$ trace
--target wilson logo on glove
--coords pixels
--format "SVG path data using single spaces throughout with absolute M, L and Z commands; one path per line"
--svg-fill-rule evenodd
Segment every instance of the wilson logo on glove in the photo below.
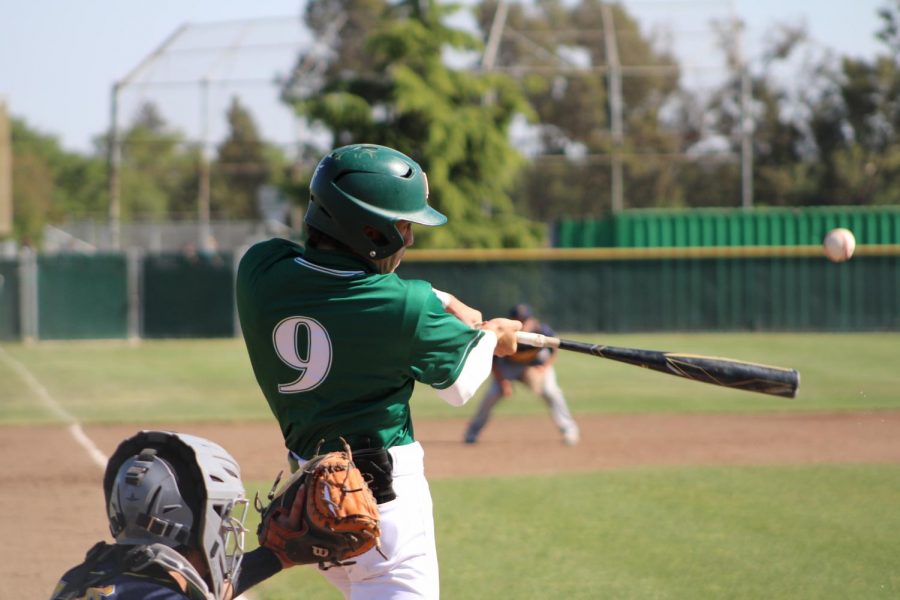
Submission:
M 318 563 L 321 570 L 355 563 L 349 560 L 375 547 L 381 554 L 378 505 L 363 475 L 353 462 L 352 451 L 343 439 L 345 450 L 317 456 L 306 463 L 277 490 L 281 476 L 280 472 L 268 496 L 269 504 L 264 508 L 257 493 L 255 504 L 262 517 L 257 533 L 260 545 L 273 551 L 285 567 L 297 565 Z

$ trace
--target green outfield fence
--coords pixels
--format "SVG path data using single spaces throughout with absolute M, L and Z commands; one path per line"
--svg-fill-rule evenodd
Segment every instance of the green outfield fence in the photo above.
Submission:
M 233 253 L 224 252 L 208 255 L 188 256 L 177 253 L 140 255 L 132 253 L 22 255 L 16 259 L 0 259 L 0 340 L 50 340 L 205 337 L 231 337 L 237 334 L 233 286 L 234 258 Z
M 127 265 L 125 256 L 120 254 L 100 254 L 94 255 L 65 254 L 37 256 L 37 337 L 41 339 L 81 339 L 125 337 L 128 323 Z
M 400 267 L 404 276 L 429 280 L 438 288 L 454 293 L 489 316 L 504 315 L 515 302 L 528 302 L 558 330 L 627 332 L 648 331 L 853 331 L 900 329 L 900 245 L 860 247 L 856 257 L 839 265 L 825 259 L 819 246 L 662 249 L 567 249 L 508 252 L 421 252 L 408 257 Z
M 233 289 L 233 257 L 231 253 L 217 253 L 209 255 L 164 254 L 146 257 L 142 260 L 141 295 L 141 337 L 150 338 L 209 337 L 227 337 L 235 334 L 234 320 L 235 304 Z
M 20 322 L 20 297 L 19 274 L 19 262 L 11 259 L 0 259 L 0 340 L 18 339 L 21 335 Z
M 824 258 L 820 246 L 769 246 L 674 248 L 622 248 L 455 251 L 410 251 L 399 270 L 402 277 L 425 279 L 482 310 L 486 317 L 505 315 L 512 303 L 529 302 L 556 330 L 576 332 L 709 331 L 900 331 L 900 245 L 860 245 L 851 261 L 835 264 Z M 199 258 L 176 255 L 50 255 L 0 262 L 0 340 L 37 339 L 227 337 L 238 335 L 233 288 L 236 255 L 224 253 Z
M 692 247 L 771 246 L 799 246 L 820 244 L 825 234 L 834 227 L 847 227 L 853 232 L 859 244 L 874 245 L 900 244 L 900 206 L 828 206 L 793 208 L 760 208 L 751 210 L 719 208 L 683 210 L 627 210 L 604 219 L 588 220 L 561 220 L 553 229 L 554 246 L 565 248 L 611 247 Z

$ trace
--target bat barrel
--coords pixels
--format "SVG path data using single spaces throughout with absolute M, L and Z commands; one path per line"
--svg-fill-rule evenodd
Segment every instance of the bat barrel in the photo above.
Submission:
M 665 353 L 666 368 L 673 374 L 694 380 L 732 388 L 789 398 L 795 398 L 799 387 L 799 373 L 795 370 L 720 358 L 696 356 L 687 354 Z
M 795 398 L 800 384 L 800 375 L 795 369 L 786 369 L 726 358 L 631 348 L 621 348 L 614 346 L 596 346 L 590 354 L 643 367 L 694 381 L 787 398 Z
M 690 354 L 590 344 L 568 340 L 558 340 L 558 348 L 592 355 L 642 367 L 692 380 L 720 386 L 789 398 L 795 398 L 799 388 L 800 376 L 796 370 L 724 358 Z

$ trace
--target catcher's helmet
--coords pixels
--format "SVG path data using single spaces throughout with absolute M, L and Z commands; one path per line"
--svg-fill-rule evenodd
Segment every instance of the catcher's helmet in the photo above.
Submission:
M 375 260 L 390 256 L 402 248 L 404 243 L 403 235 L 397 229 L 396 222 L 402 220 L 424 225 L 435 226 L 445 224 L 447 218 L 428 204 L 428 184 L 426 175 L 418 164 L 403 153 L 387 147 L 370 144 L 356 144 L 335 149 L 320 161 L 312 178 L 310 186 L 310 202 L 305 218 L 306 223 L 344 244 L 364 257 Z M 370 226 L 382 234 L 382 240 L 371 240 L 364 232 L 366 226 Z
M 219 445 L 206 439 L 186 434 L 160 431 L 142 431 L 122 442 L 108 462 L 103 480 L 111 534 L 119 544 L 145 544 L 160 543 L 174 548 L 189 547 L 200 550 L 208 565 L 211 590 L 216 598 L 222 597 L 224 582 L 237 579 L 243 553 L 244 529 L 243 525 L 247 504 L 238 464 L 230 454 Z

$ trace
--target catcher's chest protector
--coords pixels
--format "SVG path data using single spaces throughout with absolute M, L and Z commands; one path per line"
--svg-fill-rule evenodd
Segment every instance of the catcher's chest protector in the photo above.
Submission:
M 84 598 L 95 598 L 142 597 L 159 595 L 162 590 L 168 590 L 191 600 L 214 600 L 205 582 L 185 558 L 174 550 L 160 544 L 137 546 L 99 543 L 89 550 L 83 563 L 66 573 L 50 600 L 76 600 Z M 187 588 L 185 592 L 169 574 L 170 570 L 177 572 L 184 578 Z

